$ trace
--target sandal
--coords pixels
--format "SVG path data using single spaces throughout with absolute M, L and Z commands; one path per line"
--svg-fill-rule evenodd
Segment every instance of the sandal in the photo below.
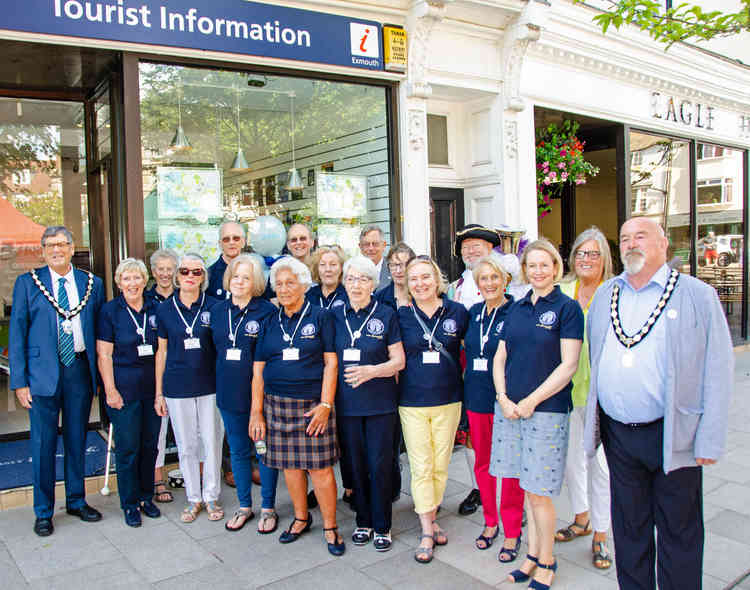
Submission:
M 225 529 L 232 532 L 236 532 L 243 528 L 247 522 L 253 519 L 255 515 L 251 508 L 246 509 L 240 508 L 234 514 L 230 520 L 225 523 Z M 239 524 L 239 526 L 230 526 L 231 523 Z
M 223 519 L 225 515 L 224 511 L 221 505 L 216 501 L 206 502 L 206 509 L 208 513 L 208 519 L 211 521 L 217 521 Z
M 578 537 L 587 536 L 593 532 L 590 520 L 584 525 L 574 522 L 572 523 L 565 528 L 559 529 L 555 534 L 556 541 L 563 542 L 568 542 Z M 574 529 L 580 529 L 578 531 Z
M 384 552 L 390 550 L 392 545 L 392 537 L 390 531 L 384 534 L 374 533 L 374 539 L 373 544 L 376 550 L 380 552 Z
M 195 521 L 198 515 L 203 509 L 203 504 L 200 502 L 188 504 L 183 510 L 180 517 L 181 522 L 186 523 L 191 523 Z
M 592 564 L 598 569 L 609 569 L 612 564 L 612 558 L 605 541 L 594 541 L 592 544 Z
M 536 568 L 538 564 L 538 558 L 530 554 L 526 554 L 526 559 L 530 561 L 534 564 L 528 573 L 518 569 L 511 571 L 508 575 L 508 581 L 515 583 L 520 583 L 528 581 Z
M 531 590 L 549 590 L 552 580 L 550 580 L 550 584 L 546 584 L 533 579 L 528 587 Z M 555 559 L 552 564 L 544 564 L 537 561 L 537 567 L 541 569 L 549 570 L 553 571 L 553 573 L 557 571 L 558 567 L 557 561 Z
M 174 498 L 172 492 L 167 489 L 167 483 L 163 480 L 158 481 L 154 482 L 154 500 L 159 503 L 169 503 L 173 502 Z M 159 488 L 164 488 L 160 492 Z
M 313 521 L 312 514 L 308 513 L 308 519 L 300 519 L 295 516 L 288 529 L 281 534 L 278 541 L 283 544 L 287 544 L 295 541 L 303 534 L 309 531 Z M 292 530 L 296 522 L 306 523 L 302 529 L 296 532 Z
M 434 534 L 432 535 L 422 534 L 419 538 L 420 542 L 425 539 L 431 539 L 433 542 L 433 547 L 426 547 L 418 546 L 415 552 L 414 559 L 419 563 L 425 564 L 429 563 L 433 560 L 434 554 Z M 424 556 L 424 558 L 420 558 L 420 556 Z
M 515 547 L 513 548 L 508 548 L 504 546 L 501 549 L 498 554 L 498 560 L 502 563 L 508 563 L 513 562 L 517 558 L 520 547 L 522 534 L 518 534 L 520 535 L 516 538 Z
M 492 536 L 488 536 L 481 534 L 476 538 L 475 543 L 476 548 L 480 550 L 485 550 L 491 547 L 494 541 L 499 535 L 499 526 L 495 525 L 495 532 Z M 480 543 L 483 543 L 483 546 L 480 546 Z M 487 528 L 492 528 L 490 527 L 484 527 Z
M 438 527 L 433 533 L 433 537 L 435 545 L 440 546 L 444 546 L 448 544 L 448 540 L 447 536 L 443 530 L 437 524 L 437 521 L 432 521 L 433 527 L 437 525 Z
M 343 538 L 339 533 L 337 525 L 336 527 L 324 528 L 324 537 L 327 543 L 327 547 L 330 554 L 337 557 L 342 556 L 345 552 L 346 547 Z M 325 532 L 333 532 L 334 538 L 334 543 L 329 542 L 325 536 Z
M 261 512 L 260 519 L 258 523 L 258 534 L 270 534 L 276 531 L 278 524 L 278 516 L 276 512 L 272 510 L 268 512 Z M 265 529 L 266 522 L 270 520 L 274 521 L 273 527 L 270 529 Z

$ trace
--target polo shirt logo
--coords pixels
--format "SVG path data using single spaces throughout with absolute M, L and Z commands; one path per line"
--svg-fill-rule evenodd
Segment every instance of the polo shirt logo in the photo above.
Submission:
M 504 324 L 504 321 L 502 321 L 498 323 L 496 327 L 496 333 L 499 334 L 500 334 Z
M 210 313 L 209 311 L 205 311 L 201 313 L 200 318 L 201 323 L 205 325 L 209 325 L 210 323 Z
M 216 294 L 219 295 L 221 295 L 222 291 L 222 289 L 220 288 L 216 290 Z
M 548 328 L 552 327 L 556 322 L 557 316 L 555 312 L 550 310 L 545 312 L 539 316 L 539 326 L 543 327 Z
M 342 300 L 338 300 L 338 299 L 332 303 L 332 307 L 336 307 L 344 305 L 346 303 Z
M 157 327 L 157 320 L 156 315 L 151 315 L 148 320 L 150 328 L 156 329 Z
M 315 335 L 316 331 L 316 327 L 313 323 L 309 323 L 304 325 L 301 329 L 301 335 L 306 337 L 310 337 Z
M 247 322 L 245 327 L 245 331 L 247 335 L 255 335 L 259 332 L 260 326 L 259 321 L 251 320 Z
M 369 320 L 367 324 L 367 330 L 369 335 L 378 336 L 382 335 L 384 333 L 385 327 L 383 323 L 380 319 L 374 318 Z
M 443 329 L 446 334 L 455 334 L 457 331 L 457 325 L 455 320 L 449 318 L 443 321 Z

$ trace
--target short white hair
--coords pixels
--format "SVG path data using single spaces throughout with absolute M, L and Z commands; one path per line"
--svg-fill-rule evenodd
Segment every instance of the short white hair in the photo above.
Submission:
M 312 277 L 309 269 L 306 265 L 295 258 L 287 255 L 280 258 L 271 266 L 269 279 L 272 289 L 276 291 L 276 278 L 277 274 L 280 270 L 287 269 L 291 271 L 297 278 L 300 283 L 309 287 L 312 283 Z
M 349 259 L 344 263 L 342 279 L 345 280 L 350 269 L 354 270 L 368 277 L 373 281 L 373 285 L 377 286 L 380 277 L 377 268 L 371 259 L 361 255 L 357 255 Z

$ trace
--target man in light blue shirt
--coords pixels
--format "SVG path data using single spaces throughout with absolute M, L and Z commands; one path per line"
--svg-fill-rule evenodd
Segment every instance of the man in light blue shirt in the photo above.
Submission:
M 610 469 L 612 524 L 617 556 L 618 583 L 623 590 L 655 590 L 658 584 L 660 590 L 701 589 L 704 535 L 702 512 L 702 466 L 714 463 L 724 453 L 729 401 L 733 380 L 733 350 L 726 320 L 715 289 L 696 278 L 670 271 L 666 263 L 667 240 L 661 227 L 647 218 L 631 218 L 620 228 L 620 253 L 626 272 L 600 286 L 590 308 L 587 325 L 592 376 L 586 411 L 584 446 L 591 457 L 602 441 Z

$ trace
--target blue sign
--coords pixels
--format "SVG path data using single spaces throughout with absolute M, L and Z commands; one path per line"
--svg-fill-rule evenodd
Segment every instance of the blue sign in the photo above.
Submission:
M 241 0 L 193 0 L 189 3 L 163 0 L 18 0 L 5 3 L 0 28 L 9 30 L 187 48 L 320 63 L 376 70 L 382 69 L 382 52 L 380 46 L 380 24 L 366 20 Z

